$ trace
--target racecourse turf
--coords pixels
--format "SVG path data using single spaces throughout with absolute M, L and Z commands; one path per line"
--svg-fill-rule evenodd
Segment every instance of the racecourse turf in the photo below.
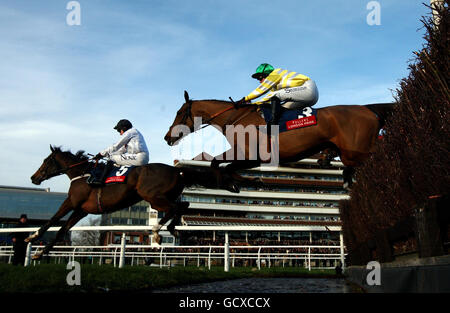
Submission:
M 277 267 L 267 268 L 241 267 L 230 268 L 230 272 L 224 272 L 224 267 L 214 266 L 210 270 L 206 267 L 186 266 L 188 267 L 179 266 L 168 268 L 164 268 L 144 266 L 124 266 L 124 268 L 115 268 L 110 265 L 81 265 L 80 278 L 80 285 L 69 286 L 66 279 L 71 270 L 66 269 L 66 264 L 38 264 L 25 267 L 6 264 L 0 264 L 0 293 L 53 293 L 57 292 L 68 293 L 98 293 L 128 291 L 140 291 L 144 292 L 159 288 L 221 280 L 254 277 L 315 277 L 332 278 L 337 277 L 334 270 L 309 270 L 299 267 Z

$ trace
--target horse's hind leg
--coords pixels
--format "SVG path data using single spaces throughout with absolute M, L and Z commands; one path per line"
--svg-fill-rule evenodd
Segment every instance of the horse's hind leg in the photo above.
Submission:
M 34 241 L 43 235 L 48 229 L 62 218 L 70 211 L 73 209 L 73 208 L 69 199 L 68 197 L 62 204 L 58 210 L 52 218 L 44 225 L 37 231 L 24 240 L 26 241 L 24 242 L 30 242 Z
M 45 254 L 49 254 L 48 253 L 58 241 L 62 239 L 64 236 L 69 230 L 71 228 L 79 221 L 86 216 L 87 216 L 87 213 L 86 213 L 80 209 L 79 210 L 75 210 L 69 218 L 65 223 L 60 229 L 57 234 L 54 240 L 53 240 L 48 244 L 45 247 L 42 252 L 35 254 L 33 257 L 34 260 L 39 259 Z
M 144 195 L 141 195 L 143 199 L 147 201 L 151 204 L 152 208 L 165 213 L 164 217 L 152 228 L 153 239 L 156 243 L 160 243 L 161 239 L 159 235 L 159 231 L 168 221 L 174 217 L 176 213 L 177 207 L 176 203 L 174 201 L 170 201 L 167 197 L 163 196 L 149 198 Z
M 177 201 L 178 206 L 176 212 L 173 217 L 171 223 L 168 225 L 167 229 L 173 236 L 178 237 L 179 235 L 178 231 L 175 230 L 175 226 L 179 225 L 181 222 L 181 218 L 182 216 L 186 211 L 189 206 L 189 202 L 182 201 L 184 202 L 179 202 Z
M 354 167 L 348 166 L 346 166 L 343 171 L 343 177 L 344 181 L 343 188 L 347 189 L 348 190 L 352 187 L 353 181 L 353 175 L 355 172 L 355 171 Z

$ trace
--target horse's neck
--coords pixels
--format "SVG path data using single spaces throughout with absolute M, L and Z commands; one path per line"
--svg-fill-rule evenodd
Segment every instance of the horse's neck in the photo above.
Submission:
M 76 166 L 72 168 L 68 168 L 78 163 L 83 162 L 83 160 L 78 160 L 74 157 L 72 158 L 62 157 L 58 158 L 58 162 L 63 169 L 67 169 L 65 173 L 69 178 L 70 179 L 71 179 L 82 174 L 86 171 L 87 167 L 87 163 L 86 162 L 86 166 Z

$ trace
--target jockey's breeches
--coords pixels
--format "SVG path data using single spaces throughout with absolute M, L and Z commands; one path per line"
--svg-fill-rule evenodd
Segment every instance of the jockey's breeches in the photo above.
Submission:
M 110 155 L 110 160 L 112 160 L 115 164 L 120 165 L 133 166 L 131 165 L 137 166 L 146 165 L 149 161 L 149 157 L 148 153 L 144 152 L 139 152 L 141 153 L 134 154 L 128 153 L 118 154 L 114 154 Z
M 282 106 L 287 109 L 293 109 L 308 106 L 312 106 L 317 103 L 319 96 L 318 90 L 316 85 L 313 80 L 307 80 L 303 85 L 296 87 L 286 88 L 271 92 L 273 97 L 277 97 L 281 102 Z

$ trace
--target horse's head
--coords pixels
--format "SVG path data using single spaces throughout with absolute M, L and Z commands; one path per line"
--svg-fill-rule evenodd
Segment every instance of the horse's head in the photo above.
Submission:
M 186 90 L 184 93 L 185 102 L 182 106 L 178 111 L 174 121 L 170 127 L 167 133 L 164 138 L 168 144 L 168 145 L 172 146 L 177 144 L 179 140 L 190 133 L 194 131 L 194 119 L 192 115 L 192 106 L 193 102 L 190 98 Z
M 33 184 L 40 185 L 41 182 L 57 175 L 61 174 L 61 170 L 63 169 L 62 165 L 57 160 L 57 155 L 63 152 L 58 147 L 54 147 L 50 145 L 51 153 L 43 162 L 39 169 L 31 176 L 31 180 Z

